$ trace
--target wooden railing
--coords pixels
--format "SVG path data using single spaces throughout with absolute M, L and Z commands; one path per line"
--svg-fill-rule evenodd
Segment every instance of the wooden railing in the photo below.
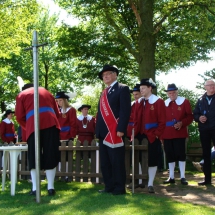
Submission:
M 61 141 L 61 146 L 58 148 L 61 152 L 61 161 L 57 168 L 56 176 L 56 180 L 62 180 L 64 181 L 67 176 L 69 181 L 85 182 L 102 183 L 102 176 L 100 168 L 99 155 L 99 147 L 97 142 L 93 140 L 90 147 L 88 146 L 88 142 L 84 140 L 83 147 L 78 140 L 75 144 L 73 141 L 69 141 L 67 146 L 65 141 Z M 138 140 L 135 139 L 134 144 L 134 176 L 135 180 L 147 178 L 147 165 L 148 161 L 147 144 L 147 140 L 145 139 L 139 144 Z M 125 156 L 126 174 L 126 178 L 128 184 L 132 177 L 132 167 L 131 163 L 132 147 L 127 139 L 125 141 Z M 21 157 L 19 161 L 18 174 L 18 178 L 25 179 L 30 179 L 30 172 L 28 169 L 27 152 L 22 152 Z M 139 174 L 139 163 L 140 159 L 141 161 L 142 174 Z M 45 172 L 41 170 L 41 178 L 45 177 Z

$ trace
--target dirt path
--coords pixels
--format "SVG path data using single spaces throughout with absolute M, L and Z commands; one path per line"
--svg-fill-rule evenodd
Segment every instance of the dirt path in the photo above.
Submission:
M 185 203 L 191 203 L 199 205 L 206 205 L 215 208 L 215 178 L 212 182 L 212 185 L 208 186 L 198 186 L 198 182 L 202 180 L 203 180 L 203 174 L 188 175 L 187 173 L 186 178 L 189 183 L 188 186 L 181 185 L 180 181 L 180 177 L 179 173 L 175 173 L 176 184 L 166 185 L 165 186 L 162 182 L 168 178 L 168 172 L 166 171 L 161 173 L 157 173 L 155 183 L 154 182 L 155 195 L 161 196 L 163 197 L 164 196 L 168 198 L 171 198 L 177 201 Z M 147 188 L 141 189 L 142 188 L 137 188 L 136 190 L 135 188 L 135 193 L 148 193 L 148 192 Z M 148 182 L 144 182 L 145 185 Z

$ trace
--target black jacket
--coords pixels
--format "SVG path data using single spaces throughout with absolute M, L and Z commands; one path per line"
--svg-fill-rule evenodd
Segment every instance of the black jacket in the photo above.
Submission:
M 211 130 L 215 129 L 215 93 L 213 96 L 210 104 L 209 106 L 208 101 L 206 97 L 207 94 L 206 93 L 200 98 L 199 98 L 196 104 L 195 108 L 193 112 L 194 116 L 194 120 L 199 123 L 198 124 L 199 130 Z M 205 123 L 201 123 L 199 120 L 200 115 L 201 116 L 204 115 L 207 117 L 207 121 Z
M 131 99 L 130 94 L 129 87 L 123 84 L 121 84 L 117 82 L 113 86 L 107 96 L 110 107 L 116 119 L 120 118 L 119 119 L 117 129 L 117 131 L 122 132 L 126 134 L 128 122 L 129 120 L 131 109 Z M 98 105 L 98 110 L 96 122 L 96 137 L 100 139 L 104 139 L 107 135 L 108 131 L 107 127 L 102 117 L 100 109 L 100 102 Z

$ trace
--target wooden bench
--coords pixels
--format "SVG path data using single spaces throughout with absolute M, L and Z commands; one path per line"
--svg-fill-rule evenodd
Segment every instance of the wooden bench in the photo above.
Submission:
M 200 161 L 200 160 L 202 157 L 202 148 L 201 143 L 192 143 L 189 147 L 188 149 L 188 147 L 186 148 L 187 150 L 186 154 L 187 158 L 188 159 L 192 161 Z

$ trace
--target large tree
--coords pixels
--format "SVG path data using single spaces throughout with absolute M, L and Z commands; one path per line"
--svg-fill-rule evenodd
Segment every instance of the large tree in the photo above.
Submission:
M 90 72 L 96 70 L 107 62 L 112 63 L 116 62 L 121 69 L 127 72 L 138 74 L 139 78 L 148 77 L 155 79 L 156 72 L 167 72 L 171 69 L 188 66 L 199 60 L 205 60 L 209 59 L 208 55 L 215 47 L 214 33 L 215 25 L 215 1 L 211 0 L 114 0 L 53 0 L 68 12 L 78 17 L 81 21 L 80 25 L 74 27 L 66 26 L 64 33 L 59 40 L 62 51 L 62 56 L 67 57 L 74 54 L 81 62 L 77 68 L 83 74 L 94 79 L 96 73 Z

